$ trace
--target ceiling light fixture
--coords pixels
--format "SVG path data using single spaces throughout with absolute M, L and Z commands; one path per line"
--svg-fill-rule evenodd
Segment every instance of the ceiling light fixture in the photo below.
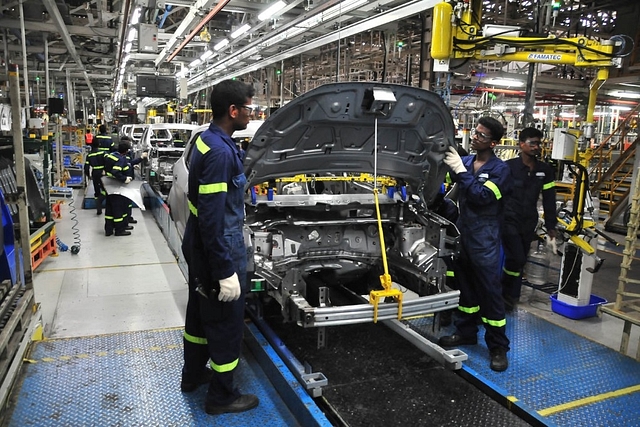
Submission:
M 209 58 L 214 55 L 214 52 L 211 50 L 207 50 L 202 54 L 200 58 L 202 61 L 206 61 Z
M 228 39 L 223 39 L 214 46 L 214 50 L 217 51 L 219 51 L 230 43 Z
M 242 35 L 248 31 L 252 27 L 248 24 L 244 24 L 244 25 L 240 27 L 233 32 L 230 35 L 232 39 L 234 39 Z
M 279 0 L 279 1 L 270 6 L 265 10 L 258 15 L 258 20 L 263 21 L 265 21 L 271 18 L 275 15 L 286 6 L 285 2 L 281 0 Z
M 620 90 L 613 90 L 615 91 L 611 91 L 607 94 L 610 96 L 629 99 L 640 99 L 640 93 Z
M 489 85 L 497 86 L 510 87 L 520 87 L 524 86 L 524 82 L 516 79 L 502 78 L 488 78 L 490 79 L 483 80 L 482 83 Z

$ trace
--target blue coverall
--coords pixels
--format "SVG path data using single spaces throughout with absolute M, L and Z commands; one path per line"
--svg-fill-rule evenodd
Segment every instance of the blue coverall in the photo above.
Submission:
M 130 201 L 127 197 L 117 194 L 107 194 L 105 209 L 105 234 L 110 235 L 114 233 L 119 234 L 125 231 L 128 225 L 129 207 Z M 130 175 L 130 165 L 127 156 L 117 152 L 105 155 L 104 160 L 104 166 L 107 177 L 124 183 Z
M 91 145 L 91 152 L 87 155 L 84 168 L 85 174 L 86 175 L 91 177 L 94 189 L 94 195 L 96 202 L 97 214 L 101 214 L 102 210 L 103 202 L 106 196 L 106 192 L 101 179 L 104 172 L 104 160 L 105 152 L 99 149 L 98 145 Z
M 104 134 L 99 134 L 95 136 L 92 144 L 97 145 L 99 150 L 103 152 L 105 155 L 116 151 L 117 147 L 114 142 L 111 136 Z
M 233 382 L 233 375 L 239 361 L 244 325 L 244 312 L 245 294 L 248 290 L 246 277 L 247 253 L 243 237 L 245 176 L 239 151 L 231 137 L 213 123 L 196 141 L 196 147 L 191 157 L 188 185 L 188 199 L 190 214 L 185 231 L 182 249 L 189 267 L 189 296 L 185 321 L 183 381 L 197 382 L 202 376 L 208 358 L 213 372 L 207 395 L 207 402 L 216 405 L 228 405 L 237 399 L 240 395 Z M 231 277 L 235 272 L 238 276 L 242 290 L 240 298 L 236 301 L 222 302 L 218 300 L 219 280 Z M 196 290 L 199 285 L 206 296 Z
M 478 319 L 485 325 L 485 340 L 490 351 L 499 347 L 509 350 L 509 341 L 505 332 L 506 326 L 505 311 L 501 291 L 500 271 L 501 231 L 503 204 L 503 196 L 509 193 L 509 169 L 503 161 L 494 155 L 477 171 L 473 170 L 475 155 L 462 157 L 463 163 L 468 171 L 452 175 L 452 179 L 459 185 L 459 203 L 460 213 L 457 223 L 460 232 L 461 252 L 454 269 L 457 282 L 460 289 L 459 316 L 455 323 L 459 335 L 463 337 L 472 337 L 478 333 Z
M 551 166 L 546 163 L 537 160 L 533 170 L 523 163 L 521 156 L 505 162 L 509 168 L 511 176 L 512 191 L 505 206 L 505 213 L 502 239 L 505 256 L 502 281 L 504 296 L 516 302 L 520 296 L 521 290 L 521 275 L 526 262 L 531 243 L 535 238 L 535 231 L 538 220 L 538 213 L 537 204 L 540 193 L 542 193 L 545 225 L 547 230 L 554 230 L 557 225 L 556 209 L 555 174 Z

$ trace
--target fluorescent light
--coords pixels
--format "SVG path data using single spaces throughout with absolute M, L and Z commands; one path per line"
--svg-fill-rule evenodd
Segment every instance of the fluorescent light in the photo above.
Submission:
M 634 99 L 640 99 L 640 93 L 636 92 L 625 91 L 619 90 L 616 90 L 609 92 L 608 95 L 621 98 Z
M 509 87 L 520 87 L 524 86 L 524 82 L 519 80 L 514 79 L 502 78 L 490 78 L 481 82 L 489 85 Z
M 126 52 L 124 53 L 129 53 L 132 47 L 132 43 L 130 40 L 125 46 L 124 51 Z
M 201 64 L 202 62 L 203 61 L 199 58 L 193 61 L 189 64 L 189 68 L 193 68 Z
M 135 9 L 133 15 L 132 14 L 130 25 L 137 25 L 139 22 L 141 11 L 139 7 Z
M 630 111 L 632 109 L 631 107 L 623 106 L 612 106 L 611 109 L 615 111 Z
M 223 48 L 229 44 L 229 40 L 227 39 L 223 39 L 223 40 L 219 42 L 214 46 L 214 50 L 217 51 L 221 50 Z
M 202 61 L 206 61 L 209 58 L 214 55 L 214 52 L 211 50 L 207 50 L 202 54 L 200 58 Z
M 127 40 L 129 42 L 133 42 L 131 41 L 135 40 L 137 34 L 137 30 L 135 28 L 131 28 L 129 32 L 129 34 Z
M 265 10 L 258 15 L 258 19 L 261 21 L 265 21 L 271 18 L 272 17 L 286 6 L 285 2 L 281 0 L 280 0 L 270 6 Z
M 230 34 L 231 38 L 234 39 L 242 35 L 248 31 L 252 27 L 248 24 L 245 24 Z

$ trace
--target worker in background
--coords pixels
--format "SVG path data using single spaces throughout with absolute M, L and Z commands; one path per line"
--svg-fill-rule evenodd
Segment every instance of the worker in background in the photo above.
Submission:
M 460 290 L 459 311 L 455 322 L 456 330 L 453 335 L 440 337 L 439 344 L 444 347 L 452 347 L 477 344 L 478 321 L 483 323 L 485 328 L 485 340 L 491 356 L 490 368 L 495 371 L 505 371 L 508 367 L 507 354 L 510 342 L 506 335 L 506 325 L 505 312 L 501 289 L 500 274 L 502 213 L 504 208 L 503 197 L 508 194 L 510 186 L 510 177 L 509 170 L 505 163 L 495 155 L 493 149 L 500 141 L 504 133 L 504 128 L 496 119 L 482 116 L 479 120 L 471 140 L 471 148 L 476 154 L 461 158 L 452 145 L 446 154 L 444 161 L 452 170 L 452 179 L 458 186 L 458 198 L 460 213 L 457 223 L 460 233 L 460 255 L 454 266 L 456 280 Z
M 237 130 L 246 129 L 250 119 L 253 87 L 237 80 L 224 80 L 212 89 L 210 99 L 214 119 L 209 128 L 198 139 L 191 158 L 188 182 L 188 201 L 190 212 L 183 239 L 182 249 L 189 268 L 189 295 L 186 313 L 184 339 L 184 364 L 182 372 L 181 390 L 189 393 L 205 382 L 209 384 L 205 402 L 205 411 L 209 414 L 246 411 L 256 407 L 260 401 L 254 394 L 241 394 L 234 384 L 234 376 L 238 367 L 243 336 L 245 295 L 248 290 L 246 275 L 247 254 L 243 238 L 245 177 L 239 151 L 231 136 Z M 211 370 L 204 368 L 209 359 Z
M 94 141 L 98 144 L 98 149 L 104 153 L 104 154 L 108 154 L 116 151 L 117 146 L 116 146 L 111 137 L 107 132 L 106 125 L 102 124 L 98 128 L 98 135 L 94 136 Z
M 98 144 L 91 144 L 91 152 L 87 155 L 84 166 L 84 172 L 88 179 L 92 180 L 94 191 L 94 195 L 96 206 L 96 214 L 101 216 L 102 212 L 103 203 L 106 197 L 106 192 L 101 179 L 104 173 L 104 169 L 105 161 L 104 163 L 105 152 L 99 149 Z
M 130 200 L 124 196 L 117 194 L 107 194 L 106 198 L 105 215 L 105 235 L 110 237 L 113 233 L 117 236 L 123 236 L 130 235 L 133 228 L 128 222 L 128 212 Z M 125 143 L 119 143 L 117 152 L 111 153 L 105 156 L 105 172 L 108 179 L 113 179 L 125 184 L 129 184 L 133 179 L 130 173 L 131 167 L 127 155 L 129 148 L 129 144 Z
M 88 145 L 92 145 L 94 137 L 92 133 L 91 134 L 91 130 L 88 126 L 86 129 L 85 136 L 85 143 Z
M 532 127 L 521 130 L 519 137 L 520 156 L 506 161 L 511 174 L 512 191 L 505 204 L 505 210 L 502 241 L 505 258 L 502 277 L 502 293 L 507 311 L 513 310 L 519 299 L 521 292 L 523 268 L 526 262 L 531 243 L 537 237 L 535 232 L 538 222 L 538 200 L 541 193 L 544 213 L 544 220 L 548 236 L 555 240 L 557 223 L 556 210 L 556 204 L 555 177 L 553 168 L 548 164 L 538 160 L 541 154 L 541 142 L 543 135 L 541 131 Z

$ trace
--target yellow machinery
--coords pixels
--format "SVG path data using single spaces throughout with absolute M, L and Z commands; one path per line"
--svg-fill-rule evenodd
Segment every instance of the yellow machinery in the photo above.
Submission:
M 470 59 L 494 61 L 514 61 L 562 65 L 568 64 L 580 67 L 597 67 L 596 75 L 590 85 L 590 92 L 585 124 L 583 129 L 584 137 L 590 140 L 594 135 L 594 114 L 597 92 L 609 76 L 609 68 L 613 66 L 620 67 L 626 41 L 625 36 L 615 36 L 608 40 L 596 40 L 585 37 L 575 37 L 567 38 L 552 36 L 520 37 L 520 28 L 514 27 L 488 25 L 481 29 L 482 0 L 470 0 L 462 1 L 455 0 L 439 3 L 433 9 L 433 33 L 431 47 L 431 55 L 434 59 L 434 72 L 448 72 L 450 59 Z

